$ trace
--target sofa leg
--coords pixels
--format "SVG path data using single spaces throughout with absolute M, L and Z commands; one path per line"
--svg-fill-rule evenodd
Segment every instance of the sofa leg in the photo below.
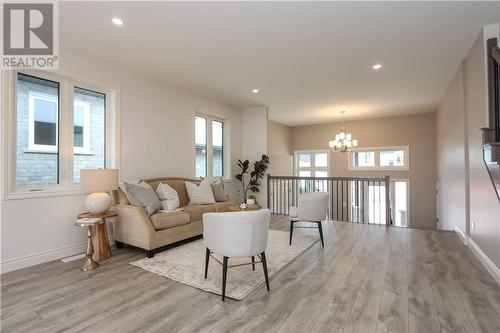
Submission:
M 117 249 L 120 249 L 124 247 L 124 244 L 123 243 L 119 241 L 115 241 L 115 245 Z
M 155 253 L 155 252 L 154 248 L 153 250 L 147 250 L 146 253 L 147 258 L 151 258 L 154 257 Z

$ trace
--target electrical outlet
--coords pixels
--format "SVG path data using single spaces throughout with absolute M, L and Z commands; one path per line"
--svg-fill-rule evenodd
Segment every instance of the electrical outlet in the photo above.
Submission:
M 476 227 L 475 221 L 471 221 L 471 229 L 474 230 L 475 230 L 475 225 Z

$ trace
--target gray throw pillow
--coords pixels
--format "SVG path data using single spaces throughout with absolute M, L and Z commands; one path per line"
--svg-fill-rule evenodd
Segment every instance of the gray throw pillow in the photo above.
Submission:
M 218 180 L 217 182 L 211 183 L 211 187 L 213 192 L 214 197 L 216 202 L 225 202 L 226 200 L 226 195 L 224 191 L 224 186 L 222 180 Z
M 161 203 L 155 192 L 150 185 L 143 181 L 138 184 L 124 182 L 126 189 L 127 193 L 127 197 L 132 205 L 141 207 L 145 208 L 146 212 L 151 215 L 161 208 Z

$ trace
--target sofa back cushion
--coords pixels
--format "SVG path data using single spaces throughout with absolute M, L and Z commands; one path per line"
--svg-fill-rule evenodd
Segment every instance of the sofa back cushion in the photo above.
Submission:
M 155 191 L 160 183 L 163 183 L 167 184 L 175 190 L 178 194 L 180 203 L 180 207 L 184 207 L 188 205 L 189 201 L 188 195 L 186 190 L 185 183 L 187 181 L 199 184 L 201 180 L 197 179 L 182 178 L 174 177 L 165 177 L 163 178 L 159 178 L 145 179 L 144 181 L 148 183 Z

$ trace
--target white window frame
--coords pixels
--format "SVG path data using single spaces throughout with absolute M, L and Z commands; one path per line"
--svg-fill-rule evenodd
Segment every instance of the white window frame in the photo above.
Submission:
M 395 171 L 406 171 L 410 170 L 409 159 L 409 146 L 393 146 L 389 147 L 363 147 L 351 148 L 348 152 L 348 171 L 364 171 L 368 170 Z M 399 150 L 404 151 L 404 166 L 392 166 L 394 167 L 380 165 L 380 152 L 387 151 L 394 151 Z M 353 165 L 353 152 L 375 152 L 375 157 L 374 166 L 364 166 L 362 167 Z
M 83 147 L 73 147 L 74 154 L 90 154 L 91 150 L 90 141 L 91 138 L 90 133 L 90 127 L 91 121 L 90 123 L 91 108 L 90 103 L 81 101 L 74 101 L 74 107 L 78 106 L 82 108 L 84 113 L 83 116 Z M 74 129 L 74 122 L 73 127 Z
M 28 94 L 28 140 L 28 151 L 33 152 L 40 152 L 57 153 L 58 149 L 59 123 L 59 101 L 58 103 L 59 96 L 55 97 L 53 95 L 30 91 Z M 57 113 L 56 118 L 56 145 L 44 145 L 35 143 L 35 100 L 41 100 L 54 103 L 56 104 Z
M 195 139 L 196 135 L 195 120 L 196 117 L 200 117 L 206 119 L 206 148 L 207 150 L 206 155 L 207 159 L 206 169 L 207 173 L 206 178 L 209 179 L 220 178 L 220 176 L 213 176 L 213 149 L 212 126 L 212 121 L 222 122 L 223 126 L 223 140 L 222 144 L 223 164 L 223 173 L 222 178 L 227 182 L 231 182 L 230 156 L 229 141 L 230 121 L 216 116 L 195 112 L 193 116 L 193 155 L 193 174 L 196 178 L 196 143 Z
M 302 150 L 294 151 L 294 174 L 299 177 L 300 171 L 311 171 L 311 177 L 315 177 L 315 171 L 327 171 L 327 177 L 331 176 L 330 175 L 330 162 L 331 164 L 330 155 L 330 150 L 327 149 L 323 150 Z M 327 167 L 315 167 L 315 160 L 314 155 L 318 153 L 323 153 L 327 154 Z M 311 157 L 311 167 L 299 167 L 299 158 L 298 158 L 300 154 L 309 154 Z
M 111 88 L 78 81 L 64 76 L 43 71 L 31 70 L 33 71 L 3 71 L 1 79 L 1 106 L 3 111 L 1 115 L 2 138 L 2 168 L 1 172 L 2 180 L 2 200 L 10 200 L 43 197 L 77 195 L 86 194 L 80 188 L 80 184 L 74 183 L 73 175 L 74 171 L 74 151 L 73 143 L 74 123 L 73 119 L 74 109 L 74 87 L 83 88 L 104 93 L 106 97 L 106 106 L 105 162 L 106 168 L 119 168 L 120 130 L 118 125 L 120 112 L 119 96 L 120 92 L 119 88 Z M 33 76 L 42 79 L 58 82 L 59 86 L 58 148 L 59 158 L 58 165 L 59 183 L 51 185 L 37 185 L 22 187 L 16 185 L 16 157 L 17 149 L 16 145 L 17 115 L 17 73 Z

